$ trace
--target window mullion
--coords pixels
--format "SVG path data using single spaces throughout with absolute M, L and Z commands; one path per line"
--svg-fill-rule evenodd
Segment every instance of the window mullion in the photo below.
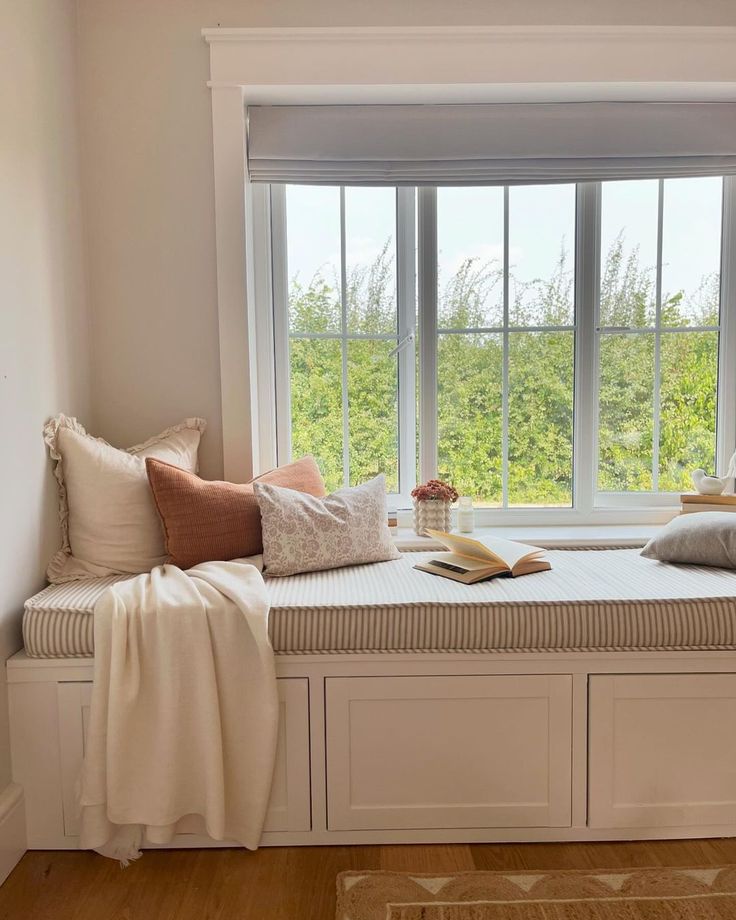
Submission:
M 289 463 L 291 457 L 291 403 L 290 380 L 289 317 L 289 301 L 287 235 L 286 191 L 284 185 L 271 185 L 270 190 L 270 208 L 272 239 L 271 253 L 272 275 L 275 399 L 277 464 Z
M 398 343 L 408 341 L 408 345 L 398 350 L 398 392 L 399 494 L 407 497 L 416 484 L 416 345 L 413 337 L 416 331 L 416 275 L 415 262 L 416 240 L 415 213 L 415 188 L 397 188 L 396 234 Z
M 736 176 L 724 177 L 723 194 L 721 267 L 720 311 L 719 360 L 717 409 L 717 474 L 725 477 L 730 458 L 736 449 L 736 410 L 732 396 L 736 391 Z
M 509 187 L 505 185 L 504 190 L 503 257 L 503 345 L 502 368 L 502 508 L 508 508 L 508 491 L 509 472 L 508 465 L 509 443 L 509 326 L 510 322 L 509 309 Z
M 652 491 L 657 492 L 659 484 L 659 463 L 661 422 L 660 418 L 661 402 L 660 384 L 661 376 L 661 335 L 662 285 L 663 220 L 664 214 L 664 180 L 660 179 L 658 185 L 658 205 L 656 284 L 655 324 L 653 402 L 652 459 Z
M 346 246 L 345 186 L 340 186 L 340 259 L 341 281 L 341 331 L 342 335 L 341 346 L 342 381 L 341 389 L 342 393 L 343 463 L 343 480 L 346 487 L 350 485 L 349 416 L 348 387 L 348 341 L 347 337 L 348 325 L 348 302 L 347 281 Z
M 273 291 L 272 231 L 271 224 L 270 185 L 256 184 L 250 188 L 251 221 L 252 227 L 254 301 L 252 315 L 255 338 L 255 348 L 250 348 L 254 358 L 255 376 L 255 390 L 252 409 L 256 434 L 253 445 L 253 471 L 256 475 L 277 465 L 276 390 Z
M 418 272 L 420 351 L 420 477 L 424 481 L 437 476 L 437 448 L 438 430 L 437 407 L 437 229 L 437 193 L 434 187 L 423 187 L 418 189 Z
M 576 189 L 575 286 L 575 361 L 573 491 L 573 504 L 579 514 L 588 515 L 593 510 L 597 476 L 597 441 L 599 354 L 600 337 L 598 332 L 600 287 L 601 183 L 579 183 Z

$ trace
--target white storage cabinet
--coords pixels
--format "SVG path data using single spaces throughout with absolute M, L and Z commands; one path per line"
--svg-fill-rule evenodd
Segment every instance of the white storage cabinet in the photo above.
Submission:
M 276 656 L 281 716 L 276 770 L 263 845 L 282 845 L 634 839 L 736 835 L 736 652 L 398 654 Z M 93 666 L 90 660 L 33 660 L 20 653 L 8 662 L 13 779 L 23 787 L 30 848 L 76 848 L 79 828 L 76 788 L 83 757 Z M 173 846 L 223 846 L 208 838 L 180 835 Z

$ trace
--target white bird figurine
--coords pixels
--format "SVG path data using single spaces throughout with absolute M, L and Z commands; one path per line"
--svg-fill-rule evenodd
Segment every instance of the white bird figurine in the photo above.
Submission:
M 698 493 L 706 495 L 720 495 L 724 490 L 727 483 L 727 478 L 721 478 L 707 475 L 703 469 L 697 469 L 692 472 L 691 477 L 694 487 Z

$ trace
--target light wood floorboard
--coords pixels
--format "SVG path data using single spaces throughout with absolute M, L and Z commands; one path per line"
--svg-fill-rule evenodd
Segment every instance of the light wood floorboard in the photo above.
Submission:
M 265 848 L 254 853 L 240 850 L 148 850 L 141 859 L 122 872 L 115 862 L 87 852 L 28 852 L 0 890 L 0 920 L 335 920 L 335 879 L 340 870 L 365 869 L 442 873 L 475 869 L 504 870 L 521 869 L 540 870 L 736 864 L 736 839 L 721 840 L 605 843 Z

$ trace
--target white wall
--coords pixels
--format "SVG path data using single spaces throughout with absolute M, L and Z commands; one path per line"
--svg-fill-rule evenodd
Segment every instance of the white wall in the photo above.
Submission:
M 56 490 L 41 433 L 45 419 L 61 410 L 85 419 L 89 416 L 88 331 L 83 264 L 77 126 L 75 43 L 76 18 L 74 0 L 0 0 L 0 273 L 0 657 L 2 661 L 20 647 L 20 617 L 23 601 L 43 585 L 45 564 L 59 544 Z M 0 682 L 0 791 L 10 779 L 4 680 Z
M 211 119 L 207 49 L 199 34 L 203 26 L 347 25 L 537 23 L 736 24 L 736 4 L 729 0 L 577 0 L 508 0 L 504 3 L 468 0 L 248 0 L 79 0 L 80 69 L 82 92 L 83 162 L 89 234 L 88 256 L 94 344 L 94 413 L 99 433 L 116 443 L 131 444 L 188 414 L 203 414 L 211 423 L 202 445 L 202 474 L 211 478 L 222 474 L 220 383 L 216 296 Z

